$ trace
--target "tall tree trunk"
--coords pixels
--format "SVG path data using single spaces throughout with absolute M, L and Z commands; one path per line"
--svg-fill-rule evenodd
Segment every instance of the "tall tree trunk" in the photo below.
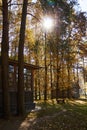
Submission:
M 24 105 L 24 73 L 23 75 L 24 67 L 24 56 L 23 51 L 24 53 L 24 48 L 25 34 L 26 19 L 27 12 L 27 8 L 28 0 L 23 0 L 23 7 L 22 12 L 21 25 L 20 30 L 19 45 L 18 60 L 18 114 L 20 115 L 24 115 L 25 110 Z
M 46 41 L 47 43 L 46 38 L 46 31 L 45 34 L 45 60 L 44 58 L 45 66 L 45 80 L 44 93 L 44 100 L 47 100 L 47 64 L 46 61 L 47 63 L 46 59 L 47 61 L 46 52 L 47 45 Z
M 57 77 L 55 78 L 57 78 L 56 91 L 56 100 L 59 96 L 59 71 L 60 71 L 59 67 L 58 54 L 58 49 L 57 51 Z
M 38 81 L 39 93 L 39 100 L 41 100 L 41 91 L 40 84 L 41 86 L 40 79 L 40 71 L 38 69 L 38 77 L 39 77 Z
M 70 79 L 71 81 L 70 76 L 70 51 L 68 46 L 68 57 L 67 66 L 67 70 L 68 78 L 67 76 L 68 80 L 68 85 L 67 92 L 67 96 L 69 99 L 71 95 L 70 92 L 70 81 L 71 83 Z
M 50 84 L 51 90 L 50 88 L 51 92 L 51 100 L 53 96 L 52 95 L 53 86 L 52 84 L 53 80 L 52 82 L 53 77 L 52 68 L 53 68 L 52 65 L 52 56 L 51 52 L 52 54 L 51 47 L 51 42 L 50 45 Z
M 8 16 L 8 0 L 2 0 L 2 7 L 3 21 L 3 28 L 2 37 L 1 52 L 1 59 L 2 57 L 1 61 L 2 60 L 1 64 L 2 68 L 2 85 L 3 99 L 3 108 L 4 116 L 5 118 L 9 118 L 10 114 L 10 109 L 9 98 L 8 83 L 8 73 L 9 75 L 8 68 L 9 68 L 8 65 L 8 57 L 9 43 L 8 31 L 9 31 Z
M 38 86 L 37 81 L 37 73 L 36 71 L 35 83 L 35 100 L 37 100 L 37 84 Z

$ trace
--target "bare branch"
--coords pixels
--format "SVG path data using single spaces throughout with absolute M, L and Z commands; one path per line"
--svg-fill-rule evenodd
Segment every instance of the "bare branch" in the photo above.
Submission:
M 11 3 L 12 0 L 9 0 L 8 3 L 8 4 Z
M 30 13 L 26 13 L 29 15 L 30 15 L 36 19 L 40 22 L 40 18 L 39 20 L 37 17 Z

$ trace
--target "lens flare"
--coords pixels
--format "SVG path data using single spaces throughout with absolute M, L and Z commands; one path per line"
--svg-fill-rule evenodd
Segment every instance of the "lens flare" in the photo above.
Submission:
M 55 4 L 55 0 L 47 0 L 47 1 L 50 6 L 54 6 Z
M 43 25 L 46 30 L 51 29 L 53 25 L 53 20 L 51 18 L 47 17 L 45 17 L 43 21 Z

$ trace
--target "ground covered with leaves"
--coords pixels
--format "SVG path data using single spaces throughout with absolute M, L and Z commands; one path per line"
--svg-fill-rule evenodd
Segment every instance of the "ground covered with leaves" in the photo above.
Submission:
M 87 101 L 82 99 L 80 100 L 67 100 L 66 103 L 62 103 L 58 104 L 53 100 L 52 101 L 42 102 L 44 101 L 37 102 L 37 106 L 38 106 L 35 110 L 27 114 L 24 118 L 16 117 L 13 118 L 7 121 L 3 120 L 0 120 L 0 130 L 87 130 Z

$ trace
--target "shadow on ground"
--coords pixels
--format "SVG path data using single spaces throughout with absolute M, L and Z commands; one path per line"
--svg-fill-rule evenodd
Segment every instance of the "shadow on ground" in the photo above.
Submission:
M 81 99 L 79 100 L 72 100 L 68 101 L 64 104 L 56 104 L 54 100 L 47 102 L 41 102 L 37 103 L 37 105 L 36 109 L 31 111 L 31 112 L 26 114 L 26 116 L 22 118 L 20 117 L 14 117 L 9 120 L 6 120 L 0 119 L 0 130 L 79 130 L 87 130 L 87 116 L 86 118 L 87 112 L 87 100 Z

